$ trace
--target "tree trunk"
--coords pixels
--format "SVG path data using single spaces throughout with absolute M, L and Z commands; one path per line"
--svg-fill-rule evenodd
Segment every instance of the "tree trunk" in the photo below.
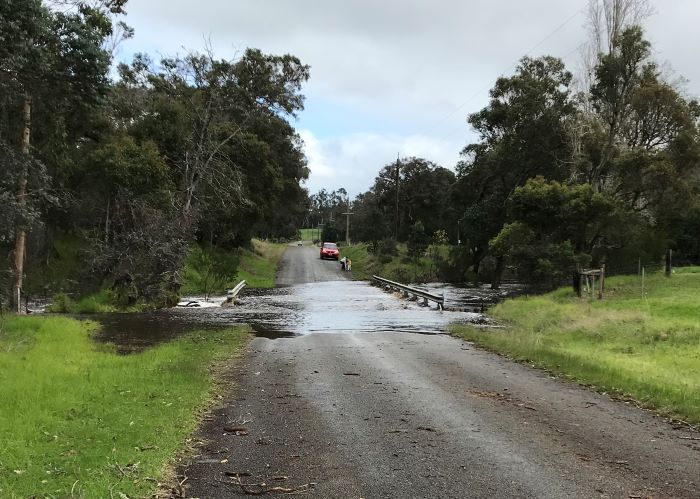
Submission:
M 111 196 L 109 196 L 108 199 L 106 209 L 105 230 L 105 243 L 109 243 L 110 225 L 111 202 Z
M 24 265 L 26 250 L 26 227 L 19 227 L 16 235 L 14 259 L 14 288 L 13 299 L 17 313 L 21 313 L 21 298 L 23 283 Z M 31 128 L 31 119 L 32 97 L 26 94 L 25 99 L 23 112 L 24 118 L 24 126 L 21 147 L 23 155 L 28 156 L 30 148 Z M 18 199 L 20 208 L 26 207 L 28 172 L 28 162 L 24 160 L 21 171 L 18 188 Z
M 502 276 L 505 266 L 505 257 L 499 256 L 496 260 L 496 267 L 492 279 L 491 285 L 491 289 L 496 290 L 500 288 Z
M 665 273 L 666 277 L 670 277 L 672 274 L 672 250 L 668 249 L 666 253 L 665 260 Z

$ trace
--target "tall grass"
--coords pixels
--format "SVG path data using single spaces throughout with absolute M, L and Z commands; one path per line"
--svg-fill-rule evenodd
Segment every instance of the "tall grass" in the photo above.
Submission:
M 134 355 L 119 356 L 107 346 L 95 344 L 90 338 L 91 324 L 61 317 L 5 317 L 0 329 L 0 497 L 125 497 L 143 497 L 152 493 L 158 481 L 164 478 L 167 462 L 184 444 L 185 438 L 195 429 L 199 412 L 212 397 L 214 385 L 210 367 L 214 362 L 230 358 L 243 343 L 246 335 L 241 329 L 196 333 Z
M 223 294 L 226 290 L 234 287 L 237 282 L 237 270 L 239 263 L 239 256 L 238 251 L 227 250 L 215 247 L 204 248 L 197 244 L 192 244 L 188 249 L 182 274 L 182 287 L 180 291 L 182 295 L 209 294 Z
M 491 314 L 507 326 L 504 331 L 490 331 L 461 326 L 454 329 L 455 334 L 485 347 L 519 359 L 530 361 L 604 390 L 631 397 L 664 413 L 700 424 L 700 273 L 687 268 L 666 279 L 661 273 L 646 277 L 643 297 L 641 280 L 637 275 L 608 279 L 605 299 L 601 301 L 576 298 L 569 289 L 561 289 L 543 296 L 519 298 L 502 303 L 492 309 Z
M 357 244 L 350 246 L 340 246 L 341 256 L 346 256 L 352 260 L 353 279 L 358 280 L 370 280 L 373 274 L 402 282 L 428 282 L 437 279 L 436 262 L 428 256 L 422 256 L 416 259 L 409 258 L 406 244 L 398 244 L 396 255 L 381 254 L 374 255 L 370 252 L 367 244 Z M 447 247 L 430 247 L 427 253 L 439 253 L 443 258 L 447 251 Z
M 240 262 L 238 272 L 239 279 L 245 279 L 248 287 L 257 288 L 271 288 L 275 286 L 275 282 L 276 274 L 279 262 L 287 246 L 283 244 L 278 244 L 254 239 L 252 242 L 252 250 L 241 249 L 240 256 Z

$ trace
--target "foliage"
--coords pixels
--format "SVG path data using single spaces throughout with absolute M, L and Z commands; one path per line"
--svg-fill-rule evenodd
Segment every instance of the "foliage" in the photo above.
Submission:
M 278 264 L 287 246 L 286 244 L 275 244 L 270 242 L 253 239 L 251 243 L 253 249 L 246 249 L 244 248 L 240 250 L 240 262 L 238 274 L 238 278 L 246 280 L 247 286 L 253 288 L 272 288 L 275 286 Z
M 114 221 L 115 225 L 112 236 L 109 240 L 94 240 L 93 267 L 97 273 L 105 278 L 116 294 L 119 307 L 130 307 L 142 300 L 161 306 L 173 305 L 177 300 L 180 283 L 178 279 L 177 271 L 183 264 L 187 248 L 188 227 L 180 220 L 171 218 L 161 211 L 150 207 L 144 203 L 118 208 L 124 209 Z
M 290 123 L 303 108 L 304 97 L 300 90 L 309 77 L 309 68 L 292 55 L 268 55 L 252 47 L 233 60 L 217 57 L 209 50 L 160 59 L 156 64 L 147 54 L 137 54 L 131 64 L 118 65 L 116 82 L 110 78 L 111 51 L 115 44 L 134 33 L 122 20 L 126 0 L 70 1 L 66 9 L 49 8 L 39 0 L 10 0 L 0 5 L 0 160 L 10 168 L 0 181 L 0 200 L 8 209 L 0 212 L 0 256 L 7 257 L 18 226 L 33 230 L 27 264 L 32 292 L 74 291 L 57 282 L 41 282 L 39 269 L 54 256 L 54 238 L 67 233 L 87 242 L 84 267 L 92 272 L 71 276 L 70 280 L 97 281 L 97 286 L 75 286 L 82 292 L 103 288 L 114 294 L 114 306 L 123 308 L 146 302 L 158 305 L 171 304 L 177 297 L 187 247 L 196 243 L 228 251 L 248 245 L 253 236 L 293 237 L 306 209 L 307 191 L 300 185 L 308 176 L 302 141 Z M 22 155 L 12 144 L 19 144 L 24 126 L 22 108 L 29 103 L 32 113 L 30 154 Z M 18 203 L 19 182 L 26 170 L 29 181 L 27 205 Z M 0 301 L 9 287 L 9 272 L 0 272 Z M 40 221 L 48 225 L 39 235 Z
M 211 369 L 213 363 L 230 359 L 245 341 L 245 331 L 233 328 L 221 331 L 196 332 L 163 345 L 130 355 L 118 355 L 105 345 L 98 349 L 89 336 L 95 325 L 59 317 L 5 317 L 0 338 L 0 397 L 4 401 L 0 421 L 0 438 L 4 449 L 0 472 L 0 495 L 7 497 L 41 497 L 58 496 L 107 497 L 111 496 L 145 497 L 154 494 L 157 481 L 165 481 L 164 469 L 175 453 L 184 447 L 186 438 L 195 429 L 201 412 L 214 396 L 214 387 Z
M 365 193 L 358 195 L 353 205 L 353 209 L 354 215 L 351 222 L 352 226 L 351 232 L 353 240 L 364 241 L 370 243 L 370 248 L 373 253 L 378 253 L 380 250 L 380 242 L 388 237 L 391 232 L 388 228 L 387 221 L 380 206 L 378 196 L 373 192 L 370 191 Z
M 309 212 L 305 222 L 307 226 L 316 227 L 320 224 L 324 224 L 335 219 L 339 219 L 341 214 L 350 210 L 350 200 L 346 188 L 341 188 L 329 192 L 325 189 L 321 189 L 316 193 L 309 196 L 308 200 Z
M 632 397 L 644 405 L 687 421 L 700 422 L 700 376 L 696 367 L 700 341 L 697 295 L 700 290 L 700 276 L 695 269 L 679 269 L 671 280 L 659 273 L 649 275 L 645 281 L 646 297 L 642 299 L 641 278 L 636 276 L 610 278 L 607 282 L 605 299 L 588 301 L 576 298 L 570 289 L 564 288 L 543 296 L 518 298 L 501 303 L 491 310 L 493 316 L 507 325 L 505 331 L 483 330 L 463 326 L 455 327 L 455 334 L 494 350 L 574 378 L 599 390 Z
M 183 281 L 180 292 L 184 295 L 204 294 L 205 298 L 213 294 L 222 294 L 236 285 L 236 270 L 239 264 L 239 253 L 214 247 L 204 248 L 196 244 L 189 247 L 181 276 Z
M 336 242 L 340 240 L 340 233 L 334 221 L 329 221 L 324 224 L 321 234 L 321 240 L 324 242 Z
M 419 221 L 411 226 L 407 243 L 408 252 L 408 256 L 414 260 L 423 255 L 430 242 L 430 239 L 422 222 Z

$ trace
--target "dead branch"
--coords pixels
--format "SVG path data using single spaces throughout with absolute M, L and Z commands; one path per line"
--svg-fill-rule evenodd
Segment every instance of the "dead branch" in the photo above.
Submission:
M 315 486 L 315 483 L 308 483 L 293 487 L 271 486 L 263 482 L 254 484 L 244 484 L 240 478 L 237 475 L 232 482 L 222 482 L 237 486 L 244 494 L 249 495 L 258 496 L 268 494 L 291 494 L 305 492 Z

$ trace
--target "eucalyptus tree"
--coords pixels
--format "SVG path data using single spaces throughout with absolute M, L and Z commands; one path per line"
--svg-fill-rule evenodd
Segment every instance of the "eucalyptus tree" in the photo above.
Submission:
M 475 272 L 478 273 L 481 262 L 488 252 L 488 243 L 501 229 L 506 219 L 506 203 L 515 190 L 537 175 L 553 180 L 564 180 L 569 176 L 571 152 L 567 126 L 577 112 L 570 94 L 571 73 L 567 71 L 562 61 L 552 57 L 532 58 L 524 57 L 513 76 L 499 78 L 490 93 L 490 102 L 484 109 L 469 116 L 468 120 L 479 137 L 479 141 L 468 145 L 462 152 L 463 159 L 459 166 L 455 198 L 463 203 L 464 213 L 462 218 Z M 505 260 L 498 255 L 493 285 L 499 282 Z
M 121 11 L 125 1 L 97 2 L 91 5 L 75 1 L 72 8 L 64 11 L 51 9 L 40 0 L 5 0 L 0 5 L 0 88 L 3 94 L 0 137 L 10 148 L 15 147 L 27 159 L 20 161 L 5 161 L 9 165 L 16 165 L 18 169 L 16 189 L 18 211 L 27 211 L 29 191 L 32 181 L 30 174 L 31 157 L 43 159 L 50 155 L 56 157 L 61 151 L 76 146 L 66 139 L 80 109 L 98 101 L 104 94 L 107 84 L 107 73 L 110 61 L 109 55 L 103 48 L 104 41 L 113 33 L 109 13 Z M 13 299 L 18 311 L 23 284 L 27 234 L 31 217 L 25 216 L 17 219 L 15 230 Z
M 291 55 L 278 56 L 265 54 L 255 49 L 248 49 L 239 60 L 216 59 L 211 51 L 203 53 L 191 53 L 184 57 L 164 58 L 157 67 L 146 55 L 137 56 L 131 66 L 121 65 L 119 69 L 123 85 L 129 88 L 145 91 L 148 108 L 133 127 L 134 133 L 155 138 L 161 149 L 166 155 L 173 170 L 180 193 L 180 208 L 183 216 L 189 217 L 205 195 L 212 201 L 231 208 L 246 203 L 245 187 L 238 158 L 234 154 L 235 150 L 248 140 L 255 140 L 261 128 L 275 122 L 285 128 L 284 116 L 293 117 L 303 108 L 304 97 L 300 92 L 302 84 L 309 78 L 309 68 Z M 293 130 L 287 128 L 282 131 L 288 141 L 296 141 Z M 161 118 L 164 114 L 176 118 L 172 124 L 164 124 Z

